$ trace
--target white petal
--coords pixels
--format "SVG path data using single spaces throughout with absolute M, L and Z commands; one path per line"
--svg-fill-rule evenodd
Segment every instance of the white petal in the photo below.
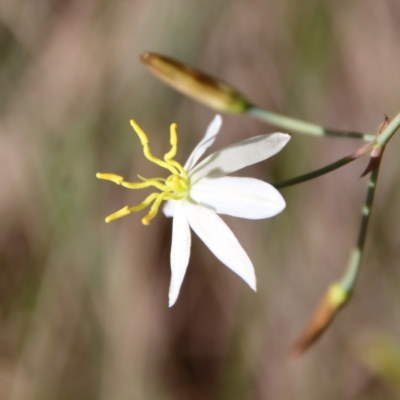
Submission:
M 171 253 L 170 257 L 171 265 L 171 279 L 169 293 L 169 307 L 173 306 L 176 301 L 185 275 L 189 260 L 191 243 L 191 237 L 189 225 L 185 213 L 182 202 L 176 202 L 174 209 L 172 240 Z
M 260 162 L 274 155 L 281 150 L 290 139 L 290 135 L 282 133 L 274 133 L 253 137 L 248 139 L 234 144 L 212 154 L 195 166 L 189 173 L 192 184 L 206 176 L 222 176 L 226 175 L 250 165 Z
M 192 186 L 190 193 L 191 198 L 196 202 L 212 208 L 218 213 L 249 219 L 259 219 L 271 217 L 281 212 L 285 207 L 285 201 L 279 192 L 271 185 L 263 181 L 252 178 L 230 177 L 222 177 L 220 178 L 203 178 Z
M 230 229 L 214 211 L 203 206 L 187 201 L 186 200 L 183 204 L 190 226 L 216 257 L 229 268 L 237 274 L 254 290 L 256 290 L 256 280 L 253 266 L 248 256 Z
M 220 115 L 216 115 L 215 117 L 208 127 L 205 135 L 203 138 L 195 148 L 189 157 L 184 167 L 185 170 L 188 171 L 194 166 L 202 155 L 203 155 L 207 148 L 211 146 L 215 140 L 216 136 L 218 133 L 222 124 L 222 119 Z
M 172 200 L 167 200 L 169 201 L 166 201 L 163 207 L 163 212 L 166 217 L 172 217 L 174 216 L 174 212 L 175 206 L 176 201 Z

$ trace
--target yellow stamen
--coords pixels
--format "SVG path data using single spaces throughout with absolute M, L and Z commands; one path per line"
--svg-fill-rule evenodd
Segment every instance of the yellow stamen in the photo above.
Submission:
M 150 179 L 143 182 L 129 182 L 123 181 L 121 182 L 121 186 L 122 186 L 129 189 L 140 189 L 148 187 L 153 186 L 157 188 L 162 191 L 169 190 L 169 188 L 164 184 L 155 179 Z
M 96 177 L 99 179 L 108 180 L 120 185 L 123 180 L 123 177 L 121 176 L 109 173 L 96 173 Z
M 168 194 L 167 192 L 163 192 L 158 195 L 150 209 L 149 213 L 144 217 L 142 219 L 142 223 L 145 225 L 149 225 L 151 219 L 153 219 L 156 215 L 158 211 L 158 209 L 161 203 Z
M 176 155 L 177 151 L 177 142 L 178 142 L 176 130 L 177 126 L 176 122 L 170 125 L 170 138 L 171 150 L 167 153 L 165 154 L 164 158 L 166 162 L 168 162 L 167 159 L 171 159 Z
M 137 175 L 140 180 L 145 181 L 154 180 L 162 182 L 164 182 L 167 180 L 164 178 L 144 178 L 143 176 L 139 175 Z
M 125 207 L 114 213 L 108 216 L 105 220 L 106 223 L 108 223 L 114 220 L 130 214 L 131 212 L 128 207 L 129 206 L 125 206 Z
M 170 139 L 171 147 L 170 151 L 165 154 L 164 161 L 152 155 L 148 143 L 148 139 L 146 135 L 136 123 L 133 119 L 131 125 L 140 138 L 144 154 L 150 161 L 160 166 L 169 170 L 172 174 L 167 179 L 163 178 L 156 178 L 148 179 L 138 175 L 141 182 L 126 182 L 122 176 L 108 173 L 97 173 L 96 177 L 100 179 L 109 180 L 117 184 L 130 189 L 139 189 L 153 186 L 160 190 L 160 193 L 151 193 L 145 200 L 139 204 L 130 208 L 127 206 L 116 212 L 110 215 L 106 219 L 107 223 L 134 212 L 138 212 L 153 203 L 148 213 L 142 220 L 143 225 L 149 225 L 151 219 L 155 217 L 162 202 L 166 200 L 182 200 L 187 194 L 189 190 L 190 184 L 188 176 L 182 165 L 173 159 L 177 152 L 177 146 L 178 140 L 176 130 L 177 125 L 173 123 L 170 127 Z
M 176 131 L 177 125 L 176 123 L 172 123 L 170 127 L 170 138 L 171 150 L 167 153 L 165 154 L 164 159 L 166 162 L 176 168 L 187 181 L 188 177 L 188 176 L 181 164 L 174 160 L 172 158 L 176 155 L 177 151 L 177 146 L 178 140 Z
M 163 193 L 159 193 L 153 204 L 150 209 L 149 213 L 144 217 L 142 219 L 142 223 L 145 225 L 149 225 L 151 219 L 153 219 L 157 214 L 160 205 L 161 205 L 162 201 L 174 199 L 174 200 L 178 200 L 182 199 L 182 197 L 166 192 L 161 192 Z
M 141 203 L 137 205 L 130 208 L 129 207 L 130 212 L 136 212 L 140 211 L 146 207 L 161 194 L 159 193 L 152 193 Z
M 148 145 L 148 139 L 146 135 L 133 119 L 129 122 L 139 137 L 140 138 L 143 149 L 144 154 L 147 159 L 156 164 L 171 171 L 173 175 L 178 173 L 178 172 L 175 168 L 166 162 L 158 158 L 151 154 L 150 149 Z

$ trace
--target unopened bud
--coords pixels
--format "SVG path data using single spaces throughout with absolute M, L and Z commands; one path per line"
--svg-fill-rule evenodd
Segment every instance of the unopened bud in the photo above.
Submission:
M 339 311 L 346 303 L 349 297 L 349 293 L 342 288 L 339 284 L 333 284 L 328 290 L 306 329 L 301 337 L 295 345 L 292 351 L 293 356 L 298 356 L 305 352 L 321 335 L 325 331 Z
M 238 90 L 229 84 L 221 80 L 215 78 L 166 56 L 153 53 L 144 53 L 141 57 L 141 61 L 160 79 L 171 86 L 178 91 L 202 103 L 211 108 L 220 112 L 239 113 L 244 112 L 251 106 L 246 99 Z

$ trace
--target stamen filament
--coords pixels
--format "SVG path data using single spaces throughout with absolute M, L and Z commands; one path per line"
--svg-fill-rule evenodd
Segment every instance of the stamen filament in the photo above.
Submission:
M 127 215 L 131 213 L 140 211 L 148 206 L 153 202 L 148 213 L 142 220 L 143 225 L 149 225 L 150 220 L 156 216 L 163 200 L 182 200 L 187 194 L 189 189 L 190 183 L 187 173 L 179 163 L 173 159 L 177 152 L 177 145 L 178 141 L 176 129 L 177 127 L 176 123 L 170 125 L 170 137 L 171 149 L 164 155 L 164 161 L 151 154 L 146 135 L 134 120 L 130 120 L 131 125 L 139 137 L 142 145 L 145 157 L 154 163 L 169 170 L 172 174 L 167 178 L 154 178 L 148 179 L 138 175 L 141 182 L 126 182 L 122 176 L 109 173 L 97 173 L 96 177 L 100 179 L 109 180 L 128 189 L 140 189 L 150 187 L 156 187 L 161 193 L 153 193 L 148 196 L 138 205 L 131 207 L 126 206 L 120 210 L 110 215 L 106 219 L 107 223 Z
M 184 179 L 188 180 L 188 176 L 181 164 L 174 160 L 173 159 L 177 152 L 177 145 L 178 141 L 176 129 L 178 124 L 174 123 L 170 125 L 170 138 L 171 150 L 167 153 L 165 154 L 164 159 L 167 163 L 178 169 Z
M 188 176 L 186 172 L 182 166 L 177 161 L 173 160 L 168 160 L 169 164 L 178 169 L 181 174 L 182 177 L 187 181 L 189 180 Z
M 158 158 L 151 154 L 150 149 L 148 143 L 148 139 L 146 135 L 133 119 L 129 122 L 139 137 L 140 140 L 143 147 L 143 151 L 146 158 L 150 161 L 162 167 L 167 169 L 173 173 L 171 174 L 178 174 L 178 171 L 173 166 L 166 162 Z
M 143 176 L 139 175 L 137 175 L 140 180 L 145 181 L 154 180 L 162 182 L 164 182 L 167 180 L 164 178 L 144 178 Z
M 145 225 L 149 225 L 151 219 L 153 219 L 157 214 L 160 205 L 162 201 L 169 200 L 178 200 L 182 199 L 182 196 L 178 196 L 171 193 L 165 192 L 159 194 L 151 207 L 149 212 L 144 218 L 143 216 L 142 223 Z
M 172 190 L 169 187 L 162 183 L 157 180 L 150 179 L 143 182 L 129 182 L 123 181 L 121 182 L 121 186 L 131 189 L 140 189 L 153 186 L 162 191 L 168 191 Z
M 149 225 L 151 219 L 152 219 L 157 215 L 158 209 L 161 203 L 168 195 L 168 193 L 167 192 L 163 192 L 158 195 L 150 209 L 149 213 L 144 217 L 142 219 L 142 223 L 145 225 Z
M 146 207 L 155 199 L 161 194 L 159 193 L 152 193 L 141 203 L 135 206 L 129 208 L 130 212 L 136 212 L 140 211 Z

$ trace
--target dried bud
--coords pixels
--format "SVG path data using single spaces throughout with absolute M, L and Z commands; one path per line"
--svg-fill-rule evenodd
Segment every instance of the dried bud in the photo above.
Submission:
M 362 174 L 361 177 L 363 177 L 378 167 L 381 161 L 385 147 L 378 143 L 373 142 L 369 144 L 372 146 L 370 161 L 365 170 Z M 378 135 L 382 133 L 386 128 L 389 125 L 390 121 L 388 117 L 384 114 L 384 119 L 380 126 L 378 131 Z
M 325 296 L 316 311 L 308 326 L 299 340 L 295 345 L 292 351 L 293 356 L 298 356 L 305 352 L 320 336 L 325 331 L 339 311 L 346 303 L 349 297 L 349 293 L 342 288 L 339 284 L 333 284 L 328 290 Z
M 243 113 L 251 106 L 243 95 L 236 89 L 229 84 L 190 67 L 168 57 L 153 53 L 144 53 L 141 57 L 141 61 L 159 78 L 171 86 L 178 91 L 200 102 L 213 109 L 221 112 L 238 113 Z
M 383 132 L 389 124 L 390 122 L 389 117 L 385 114 L 384 113 L 384 117 L 383 121 L 380 126 L 378 130 L 378 132 L 379 134 Z

